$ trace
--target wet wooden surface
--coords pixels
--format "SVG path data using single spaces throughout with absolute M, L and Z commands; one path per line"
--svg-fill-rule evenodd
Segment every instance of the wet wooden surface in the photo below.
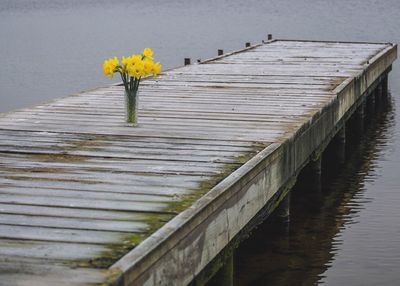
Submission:
M 337 95 L 332 91 L 346 79 L 354 77 L 369 66 L 369 60 L 391 45 L 371 44 L 289 41 L 273 41 L 247 50 L 201 64 L 192 65 L 167 71 L 157 78 L 143 81 L 140 92 L 139 127 L 125 127 L 123 89 L 119 86 L 104 87 L 32 107 L 0 115 L 0 285 L 78 285 L 102 283 L 111 274 L 103 271 L 129 251 L 256 154 L 273 143 L 282 143 L 308 121 Z

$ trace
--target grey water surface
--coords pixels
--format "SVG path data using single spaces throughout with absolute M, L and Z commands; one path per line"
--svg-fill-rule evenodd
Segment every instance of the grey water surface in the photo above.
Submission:
M 302 0 L 249 0 L 245 1 L 231 0 L 118 0 L 0 0 L 0 112 L 5 112 L 110 83 L 102 74 L 101 67 L 103 59 L 116 55 L 128 55 L 149 46 L 155 50 L 155 56 L 167 68 L 182 65 L 184 57 L 203 59 L 216 55 L 218 49 L 229 51 L 244 47 L 245 42 L 260 42 L 270 33 L 279 38 L 358 41 L 400 42 L 400 1 L 396 0 Z M 400 150 L 398 109 L 400 89 L 400 60 L 394 66 L 389 79 L 391 98 L 389 103 L 369 121 L 367 132 L 354 139 L 348 149 L 346 163 L 337 170 L 328 173 L 333 176 L 324 178 L 324 191 L 319 197 L 295 190 L 292 199 L 292 216 L 289 225 L 276 224 L 268 221 L 259 227 L 247 241 L 243 242 L 236 254 L 235 285 L 397 285 L 400 280 Z

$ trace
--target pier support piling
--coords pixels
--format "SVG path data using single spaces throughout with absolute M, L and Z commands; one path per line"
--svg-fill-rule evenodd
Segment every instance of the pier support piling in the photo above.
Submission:
M 232 253 L 226 260 L 224 264 L 207 284 L 207 286 L 233 286 L 234 268 L 234 253 Z
M 277 207 L 276 212 L 276 217 L 279 221 L 288 222 L 289 222 L 290 218 L 290 191 L 281 202 L 279 206 Z
M 383 97 L 387 97 L 388 93 L 388 75 L 386 74 L 383 78 L 381 83 L 382 91 L 382 95 Z
M 366 101 L 368 113 L 374 113 L 375 109 L 375 90 L 371 92 L 367 97 Z
M 308 178 L 310 185 L 311 191 L 317 191 L 317 192 L 321 191 L 322 181 L 321 177 L 322 175 L 322 159 L 321 154 L 318 158 L 311 160 L 309 168 L 310 168 L 310 172 L 308 176 Z
M 354 131 L 358 134 L 362 133 L 364 130 L 365 111 L 366 109 L 366 102 L 364 99 L 363 101 L 358 107 L 355 112 L 354 117 Z
M 335 149 L 334 147 L 335 153 L 335 157 L 340 166 L 341 165 L 345 163 L 346 151 L 345 153 L 346 141 L 346 124 L 343 124 L 343 125 L 339 130 L 336 135 L 334 139 Z

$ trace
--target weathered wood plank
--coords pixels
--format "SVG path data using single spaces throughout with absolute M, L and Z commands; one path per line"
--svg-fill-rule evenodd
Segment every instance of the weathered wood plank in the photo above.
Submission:
M 0 265 L 4 263 L 3 259 L 6 257 L 13 259 L 22 258 L 28 258 L 39 259 L 42 261 L 31 261 L 35 264 L 44 263 L 61 263 L 66 260 L 77 260 L 90 259 L 99 256 L 104 249 L 101 245 L 95 244 L 87 244 L 54 242 L 44 241 L 20 240 L 0 239 Z
M 113 192 L 115 190 L 120 193 L 148 194 L 173 195 L 182 195 L 188 192 L 188 189 L 193 190 L 197 190 L 200 184 L 196 181 L 190 181 L 174 184 L 160 180 L 156 182 L 149 183 L 145 182 L 135 182 L 134 184 L 127 182 L 104 180 L 91 181 L 85 180 L 72 180 L 64 179 L 54 180 L 44 177 L 35 179 L 25 176 L 10 176 L 6 177 L 1 177 L 1 181 L 2 185 L 40 188 L 58 189 L 62 189 L 90 190 L 108 192 L 106 191 Z
M 57 197 L 41 196 L 37 195 L 33 196 L 19 195 L 0 193 L 0 203 L 6 204 L 31 205 L 75 208 L 79 208 L 99 210 L 123 211 L 144 212 L 162 212 L 168 206 L 166 203 L 158 202 L 130 201 L 105 200 L 93 199 L 83 199 L 63 197 L 64 198 Z
M 50 261 L 47 263 L 41 260 L 16 259 L 8 256 L 2 256 L 0 259 L 0 272 L 1 274 L 0 285 L 5 286 L 15 285 L 22 286 L 32 286 L 55 285 L 65 286 L 76 285 L 94 285 L 103 283 L 107 277 L 100 271 L 94 269 L 71 267 L 60 264 L 55 264 Z
M 31 240 L 42 241 L 69 242 L 96 244 L 109 244 L 117 242 L 122 243 L 125 241 L 127 235 L 124 233 L 100 231 L 84 230 L 63 229 L 59 228 L 55 229 L 54 228 L 34 227 L 30 226 L 2 225 L 0 223 L 0 238 L 9 239 Z
M 35 226 L 40 227 L 57 228 L 81 230 L 113 231 L 118 232 L 125 232 L 129 233 L 136 232 L 143 232 L 148 229 L 148 225 L 143 222 L 117 221 L 104 220 L 94 219 L 49 217 L 43 216 L 33 216 L 9 214 L 2 214 L 0 217 L 0 225 Z
M 80 209 L 75 208 L 53 207 L 26 205 L 5 204 L 0 203 L 0 214 L 16 214 L 36 216 L 62 217 L 69 218 L 80 218 L 97 219 L 117 221 L 125 221 L 136 220 L 138 221 L 145 220 L 147 216 L 143 213 L 102 210 Z M 163 214 L 154 214 L 154 218 L 158 218 L 161 220 L 171 217 Z

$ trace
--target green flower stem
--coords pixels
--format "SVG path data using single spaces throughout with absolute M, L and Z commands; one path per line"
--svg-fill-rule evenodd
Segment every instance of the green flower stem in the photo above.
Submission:
M 135 125 L 137 124 L 137 93 L 133 91 L 130 91 L 125 93 L 126 99 L 126 110 L 127 114 L 126 115 L 126 119 L 127 123 Z
M 140 78 L 138 79 L 134 77 L 132 77 L 125 73 L 126 72 L 119 71 L 122 80 L 124 85 L 125 90 L 126 114 L 126 122 L 135 126 L 137 125 L 137 121 L 138 97 L 138 90 L 139 86 Z

